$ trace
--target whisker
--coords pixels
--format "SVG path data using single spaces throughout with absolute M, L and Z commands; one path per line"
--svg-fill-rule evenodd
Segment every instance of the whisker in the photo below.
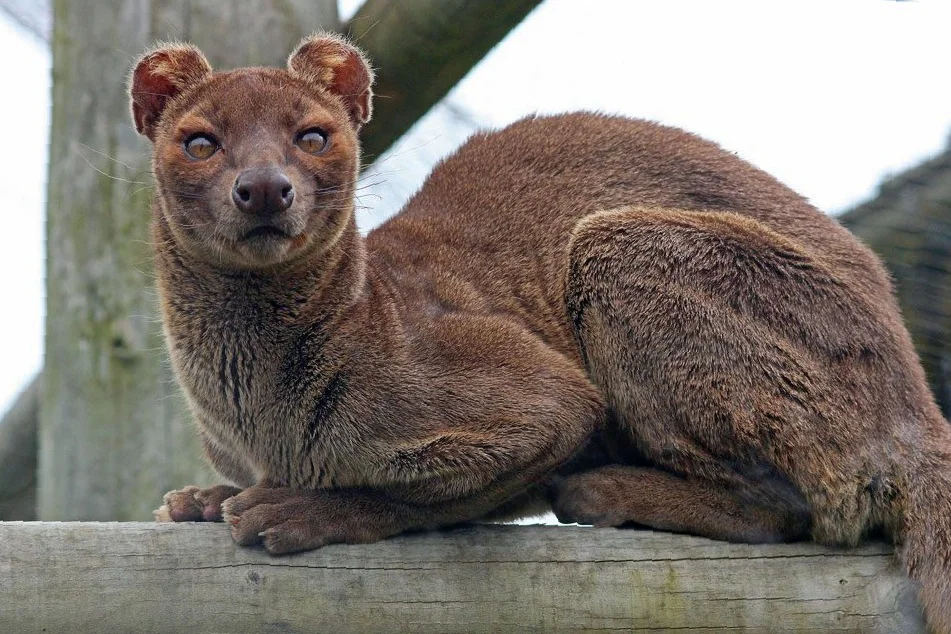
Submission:
M 84 143 L 79 143 L 79 145 L 86 149 L 99 155 L 132 171 L 140 171 L 142 170 L 137 170 L 128 164 L 117 159 Z
M 413 152 L 423 148 L 433 143 L 442 138 L 443 134 L 436 134 L 428 140 L 424 141 L 413 147 L 404 147 L 407 142 L 403 141 L 403 145 L 395 146 L 390 154 L 384 158 L 379 158 L 383 154 L 379 154 L 374 157 L 370 155 L 367 157 L 372 159 L 366 167 L 367 171 L 376 166 L 387 162 L 394 158 L 401 156 L 409 152 Z
M 147 183 L 140 181 L 135 181 L 112 175 L 104 171 L 92 163 L 82 152 L 77 149 L 76 152 L 85 162 L 97 172 L 103 176 L 116 181 L 137 185 L 146 185 Z

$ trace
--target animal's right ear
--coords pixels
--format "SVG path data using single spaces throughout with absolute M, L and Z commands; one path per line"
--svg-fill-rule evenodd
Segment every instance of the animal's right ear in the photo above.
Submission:
M 171 100 L 187 88 L 197 83 L 212 73 L 212 68 L 200 50 L 193 46 L 184 44 L 169 44 L 145 53 L 133 69 L 129 84 L 132 115 L 137 131 L 154 141 L 155 130 L 163 111 Z

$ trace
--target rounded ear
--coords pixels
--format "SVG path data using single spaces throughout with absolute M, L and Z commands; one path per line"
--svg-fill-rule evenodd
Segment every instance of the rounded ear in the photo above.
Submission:
M 374 78 L 373 72 L 364 54 L 344 38 L 338 35 L 329 33 L 318 33 L 304 39 L 288 59 L 288 68 L 291 73 L 303 79 L 316 84 L 340 99 L 347 110 L 351 123 L 357 130 L 370 120 L 372 112 L 372 92 L 371 88 Z
M 161 115 L 169 101 L 186 89 L 211 74 L 212 68 L 200 50 L 193 46 L 185 44 L 167 44 L 144 54 L 133 69 L 129 83 L 129 87 L 132 115 L 137 131 L 153 141 L 156 128 Z

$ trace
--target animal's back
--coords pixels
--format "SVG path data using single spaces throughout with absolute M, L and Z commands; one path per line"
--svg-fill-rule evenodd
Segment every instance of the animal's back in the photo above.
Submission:
M 592 213 L 628 206 L 732 212 L 751 217 L 807 249 L 845 279 L 858 283 L 897 315 L 888 278 L 877 258 L 845 229 L 774 178 L 713 143 L 681 130 L 642 120 L 585 113 L 525 119 L 499 131 L 476 135 L 437 167 L 402 212 L 369 235 L 368 244 L 372 256 L 384 259 L 384 267 L 399 281 L 405 301 L 428 306 L 427 314 L 444 310 L 509 312 L 564 352 L 572 348 L 564 315 L 564 286 L 569 240 L 578 220 Z

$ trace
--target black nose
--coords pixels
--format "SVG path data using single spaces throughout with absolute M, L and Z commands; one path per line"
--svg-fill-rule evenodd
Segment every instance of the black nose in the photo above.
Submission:
M 248 169 L 241 173 L 235 181 L 232 192 L 233 201 L 237 208 L 243 212 L 258 215 L 272 215 L 288 209 L 294 200 L 294 189 L 289 179 L 283 171 L 274 167 Z

